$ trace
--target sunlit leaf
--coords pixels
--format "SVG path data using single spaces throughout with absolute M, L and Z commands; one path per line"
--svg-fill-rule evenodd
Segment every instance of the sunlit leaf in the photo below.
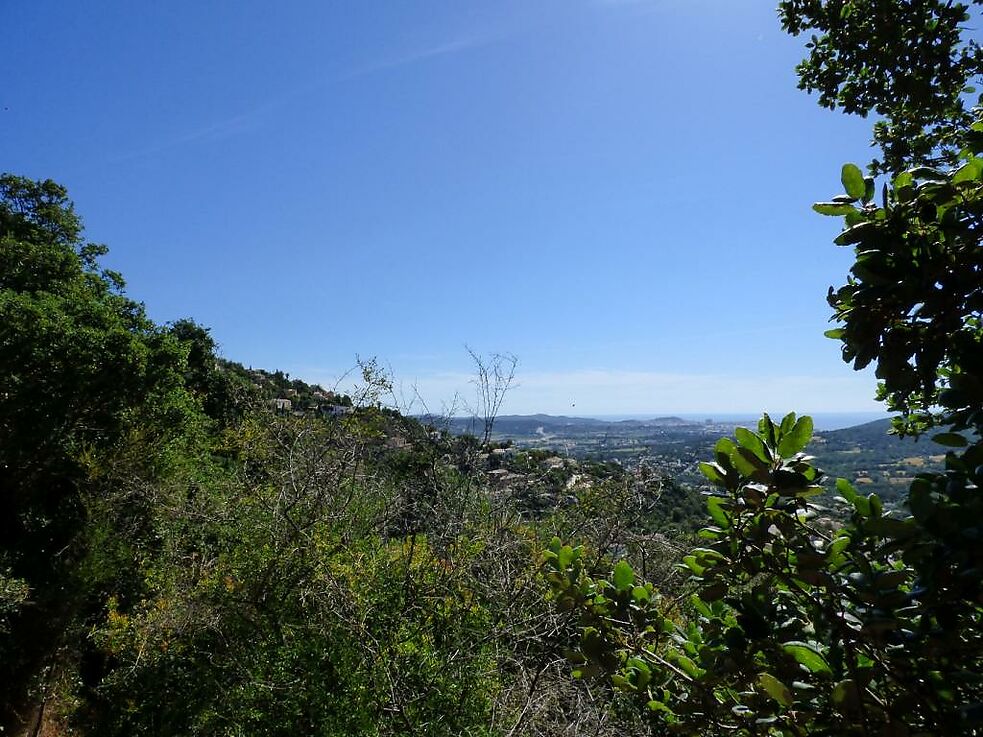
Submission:
M 726 479 L 718 465 L 705 462 L 699 462 L 699 469 L 707 479 L 712 483 L 719 486 L 726 486 Z
M 843 164 L 841 172 L 841 182 L 847 194 L 850 196 L 858 199 L 864 197 L 866 190 L 865 180 L 862 171 L 855 165 L 851 163 Z
M 778 448 L 779 454 L 785 457 L 789 457 L 800 451 L 808 444 L 812 437 L 813 433 L 813 421 L 811 417 L 807 416 L 801 416 L 795 423 L 792 429 L 784 435 L 779 444 Z
M 784 706 L 791 706 L 794 700 L 791 690 L 777 678 L 769 673 L 761 673 L 758 679 L 759 683 L 771 697 Z
M 983 159 L 974 157 L 955 172 L 951 180 L 953 184 L 968 181 L 974 181 L 980 178 L 983 173 Z
M 844 216 L 855 211 L 855 207 L 849 204 L 832 202 L 817 202 L 812 205 L 812 209 L 819 214 L 829 216 Z
M 834 244 L 843 246 L 855 244 L 860 242 L 874 234 L 878 229 L 877 223 L 866 220 L 853 225 L 842 232 L 834 239 Z
M 722 507 L 724 500 L 719 497 L 710 496 L 707 500 L 707 508 L 709 513 L 715 522 L 723 529 L 729 528 L 731 521 L 731 517 Z
M 618 591 L 624 591 L 630 588 L 634 584 L 635 576 L 631 567 L 626 561 L 622 560 L 615 565 L 612 576 L 612 582 Z
M 795 641 L 791 641 L 783 644 L 783 649 L 788 653 L 799 663 L 812 673 L 827 675 L 831 675 L 832 671 L 828 663 L 815 647 L 807 643 Z
M 735 436 L 742 447 L 751 451 L 758 459 L 764 463 L 769 463 L 771 460 L 770 455 L 766 449 L 764 443 L 760 437 L 749 429 L 742 427 L 737 427 L 735 430 Z

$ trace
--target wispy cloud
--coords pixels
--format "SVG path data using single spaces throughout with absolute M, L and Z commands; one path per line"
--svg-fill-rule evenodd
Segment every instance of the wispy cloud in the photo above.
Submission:
M 352 69 L 338 77 L 338 81 L 346 80 L 418 63 L 432 58 L 454 54 L 485 46 L 500 38 L 499 34 L 487 34 L 489 35 L 467 37 L 425 48 L 419 49 L 400 55 L 376 60 Z
M 233 116 L 227 117 L 171 137 L 162 139 L 143 148 L 109 157 L 109 161 L 120 162 L 157 154 L 184 145 L 207 140 L 220 140 L 255 127 L 261 120 L 262 116 L 286 104 L 291 98 L 296 97 L 298 93 L 289 93 L 270 99 L 266 103 Z
M 400 55 L 370 61 L 332 76 L 302 85 L 273 96 L 261 104 L 228 117 L 219 119 L 157 142 L 137 150 L 110 157 L 110 161 L 123 161 L 155 154 L 184 145 L 207 140 L 220 140 L 257 126 L 265 115 L 285 106 L 294 100 L 313 93 L 319 89 L 338 83 L 422 62 L 435 58 L 464 52 L 487 45 L 501 38 L 501 34 L 487 34 L 466 37 L 443 43 L 410 51 Z

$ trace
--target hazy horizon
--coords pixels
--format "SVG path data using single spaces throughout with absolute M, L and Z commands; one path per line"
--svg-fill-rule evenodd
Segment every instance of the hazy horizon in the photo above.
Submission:
M 841 429 L 891 417 L 890 413 L 869 411 L 855 412 L 818 412 L 789 410 L 795 411 L 798 416 L 809 415 L 813 420 L 815 429 L 820 431 Z M 747 412 L 743 413 L 670 413 L 666 415 L 651 415 L 647 414 L 632 416 L 617 415 L 601 416 L 593 416 L 593 418 L 608 421 L 631 420 L 647 420 L 670 416 L 699 422 L 710 420 L 718 424 L 745 422 L 750 423 L 755 422 L 760 418 L 761 413 Z M 778 419 L 784 415 L 778 413 L 769 413 L 772 419 Z
M 529 413 L 502 413 L 497 417 L 533 417 L 542 416 L 597 420 L 605 422 L 638 421 L 646 421 L 671 417 L 693 422 L 699 424 L 709 421 L 715 424 L 727 424 L 732 423 L 752 426 L 761 416 L 762 412 L 712 413 L 688 413 L 684 412 L 601 415 L 588 415 L 573 413 L 562 413 L 533 412 Z M 889 419 L 892 415 L 886 412 L 818 412 L 803 411 L 795 413 L 799 416 L 807 415 L 813 418 L 815 431 L 826 431 L 852 427 L 883 419 Z M 469 419 L 475 416 L 467 413 L 460 413 L 454 416 L 455 419 Z M 780 419 L 786 413 L 769 413 L 773 419 Z

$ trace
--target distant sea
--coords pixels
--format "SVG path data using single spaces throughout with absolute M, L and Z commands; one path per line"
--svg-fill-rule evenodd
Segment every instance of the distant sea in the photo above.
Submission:
M 714 413 L 677 413 L 630 415 L 592 415 L 593 418 L 608 421 L 635 420 L 646 420 L 670 416 L 701 423 L 710 420 L 714 423 L 755 426 L 760 416 L 752 413 Z M 833 430 L 851 427 L 890 417 L 886 412 L 800 412 L 799 415 L 806 414 L 813 418 L 815 429 L 820 431 Z M 772 414 L 772 419 L 781 419 L 780 415 Z

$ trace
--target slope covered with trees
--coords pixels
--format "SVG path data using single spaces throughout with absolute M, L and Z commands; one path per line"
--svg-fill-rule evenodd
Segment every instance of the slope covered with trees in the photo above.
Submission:
M 11 734 L 161 735 L 552 734 L 581 729 L 603 734 L 622 733 L 634 718 L 613 712 L 614 693 L 566 679 L 563 651 L 575 638 L 574 622 L 551 603 L 538 569 L 542 549 L 556 533 L 589 540 L 597 556 L 625 552 L 648 571 L 667 571 L 674 542 L 653 532 L 664 513 L 663 478 L 635 478 L 600 464 L 568 473 L 543 456 L 519 457 L 526 475 L 522 487 L 496 482 L 499 453 L 474 436 L 456 437 L 387 408 L 388 380 L 367 363 L 360 391 L 346 397 L 274 372 L 244 367 L 218 357 L 209 330 L 189 320 L 158 326 L 124 290 L 122 278 L 98 265 L 105 248 L 88 242 L 64 188 L 5 174 L 0 180 L 0 679 L 0 728 Z

